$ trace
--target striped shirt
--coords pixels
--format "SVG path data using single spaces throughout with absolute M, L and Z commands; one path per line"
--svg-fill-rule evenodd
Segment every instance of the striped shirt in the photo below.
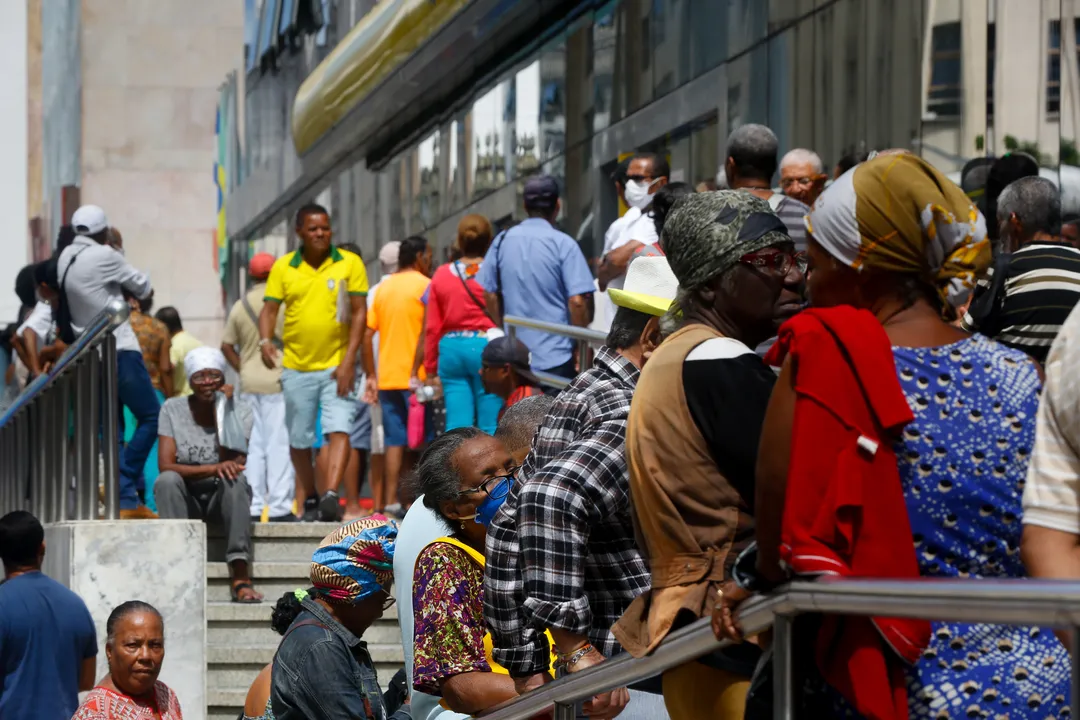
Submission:
M 1080 309 L 1069 315 L 1049 353 L 1045 368 L 1046 378 L 1037 417 L 1036 437 L 1023 495 L 1023 523 L 1080 535 L 1080 407 L 1077 402 L 1080 392 L 1080 376 L 1074 371 L 1080 361 Z
M 777 193 L 767 201 L 787 228 L 789 234 L 795 245 L 797 252 L 805 252 L 807 248 L 807 235 L 805 219 L 810 210 L 809 206 L 796 199 Z
M 990 317 L 974 318 L 970 310 L 964 317 L 964 328 L 970 331 L 979 331 L 1012 348 L 1021 350 L 1040 362 L 1045 362 L 1052 343 L 1080 297 L 1080 250 L 1063 243 L 1047 241 L 1029 244 L 1012 254 L 1007 266 L 1002 298 L 995 301 Z M 976 287 L 971 307 L 979 303 L 983 295 L 994 287 L 992 268 Z

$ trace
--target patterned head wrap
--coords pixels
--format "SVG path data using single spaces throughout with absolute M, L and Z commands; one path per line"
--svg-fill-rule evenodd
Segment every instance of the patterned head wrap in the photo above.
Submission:
M 738 263 L 742 256 L 773 245 L 791 241 L 785 226 L 766 201 L 744 191 L 720 190 L 689 195 L 678 200 L 669 215 L 663 229 L 662 244 L 670 266 L 683 291 L 697 290 Z
M 310 579 L 313 587 L 330 602 L 340 604 L 355 604 L 388 585 L 393 579 L 393 559 L 398 529 L 396 523 L 381 515 L 373 515 L 340 527 L 325 538 L 313 555 L 310 570 Z
M 806 224 L 815 241 L 836 259 L 858 270 L 866 267 L 904 274 L 920 275 L 936 287 L 944 303 L 956 307 L 962 305 L 974 286 L 977 274 L 989 265 L 991 256 L 985 219 L 963 191 L 923 159 L 909 153 L 898 153 L 878 156 L 848 171 L 823 192 L 807 217 Z

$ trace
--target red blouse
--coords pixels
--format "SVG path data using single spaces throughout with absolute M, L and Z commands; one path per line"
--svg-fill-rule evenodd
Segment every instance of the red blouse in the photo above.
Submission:
M 487 331 L 495 326 L 487 314 L 484 288 L 474 279 L 480 267 L 480 263 L 466 266 L 460 262 L 453 262 L 439 267 L 434 274 L 429 287 L 425 344 L 424 366 L 429 375 L 437 374 L 439 342 L 446 333 L 458 331 Z

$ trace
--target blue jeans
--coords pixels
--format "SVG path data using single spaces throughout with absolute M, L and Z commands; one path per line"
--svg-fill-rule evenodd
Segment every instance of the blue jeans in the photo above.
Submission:
M 503 400 L 497 396 L 485 392 L 480 375 L 482 353 L 488 341 L 484 335 L 474 336 L 450 333 L 439 341 L 438 375 L 442 384 L 446 409 L 446 430 L 475 425 L 488 434 L 494 434 Z
M 140 492 L 145 492 L 144 466 L 158 437 L 158 417 L 160 409 L 158 398 L 140 352 L 123 350 L 117 353 L 118 363 L 118 392 L 120 404 L 128 409 L 134 417 L 136 427 L 129 442 L 124 447 L 124 413 L 119 411 L 121 453 L 120 458 L 120 509 L 135 509 L 138 505 Z

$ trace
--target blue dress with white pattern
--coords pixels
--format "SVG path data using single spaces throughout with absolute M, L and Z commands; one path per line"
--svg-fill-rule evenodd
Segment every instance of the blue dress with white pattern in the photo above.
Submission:
M 931 577 L 1024 577 L 1025 571 L 1020 558 L 1021 500 L 1034 434 L 1040 382 L 1034 363 L 1025 355 L 979 335 L 946 346 L 927 348 L 892 348 L 901 385 L 915 417 L 895 447 L 921 575 Z M 1070 657 L 1049 628 L 935 622 L 930 646 L 908 676 L 910 718 L 1069 718 Z

